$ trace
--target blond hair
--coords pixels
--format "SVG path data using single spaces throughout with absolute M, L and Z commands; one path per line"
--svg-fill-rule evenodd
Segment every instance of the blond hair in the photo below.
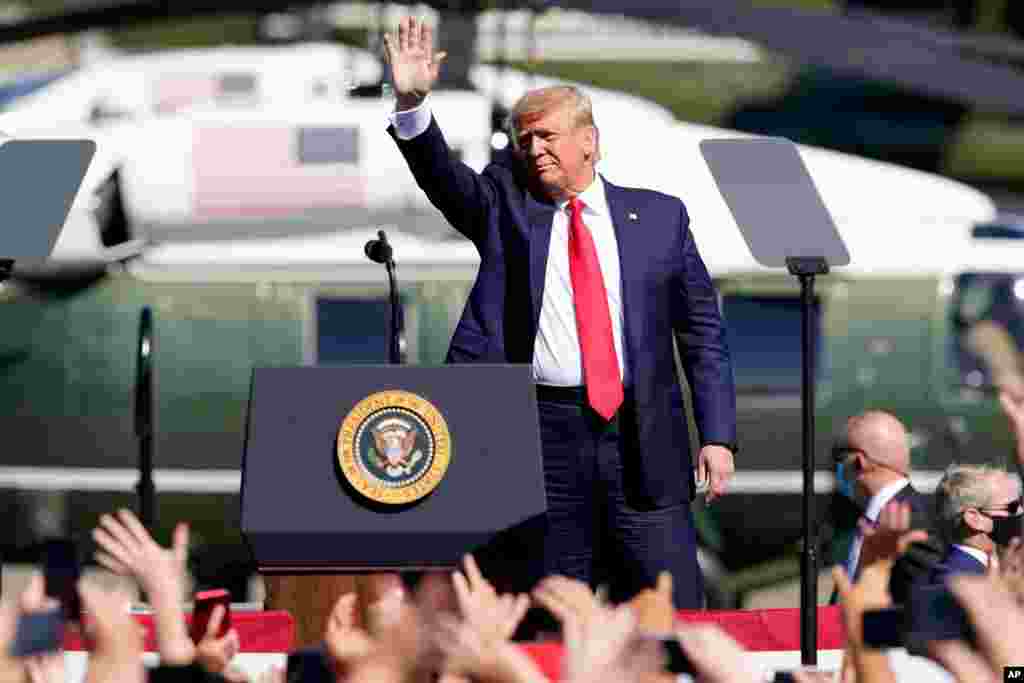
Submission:
M 587 126 L 596 126 L 594 122 L 591 99 L 577 87 L 568 85 L 556 85 L 532 90 L 523 95 L 514 105 L 506 120 L 506 128 L 514 145 L 518 144 L 519 123 L 524 119 L 537 116 L 563 106 L 568 107 L 574 127 Z
M 991 482 L 994 477 L 1007 474 L 1004 469 L 986 464 L 976 465 L 954 463 L 947 468 L 936 489 L 935 506 L 943 530 L 953 541 L 957 540 L 954 532 L 958 528 L 960 515 L 967 509 L 984 509 L 992 503 L 993 493 Z

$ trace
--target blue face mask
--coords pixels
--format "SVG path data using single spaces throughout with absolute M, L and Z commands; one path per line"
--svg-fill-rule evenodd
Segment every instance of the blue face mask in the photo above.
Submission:
M 843 495 L 852 501 L 856 502 L 857 500 L 853 479 L 847 477 L 846 472 L 845 463 L 838 463 L 836 466 L 836 489 Z

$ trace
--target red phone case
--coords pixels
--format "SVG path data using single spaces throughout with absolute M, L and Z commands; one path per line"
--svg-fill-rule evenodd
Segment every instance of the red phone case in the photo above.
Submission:
M 225 612 L 217 634 L 218 639 L 223 637 L 231 627 L 230 593 L 222 588 L 198 592 L 194 595 L 194 607 L 191 620 L 190 635 L 193 641 L 197 643 L 201 641 L 205 634 L 209 621 L 214 609 L 218 605 L 223 605 Z

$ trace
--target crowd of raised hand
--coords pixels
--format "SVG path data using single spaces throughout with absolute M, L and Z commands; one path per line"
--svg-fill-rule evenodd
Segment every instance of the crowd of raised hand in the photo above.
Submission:
M 512 639 L 530 607 L 545 609 L 558 621 L 563 652 L 560 680 L 576 683 L 656 683 L 676 680 L 666 669 L 664 641 L 676 641 L 694 671 L 693 679 L 708 683 L 761 683 L 775 674 L 761 670 L 733 639 L 713 625 L 679 625 L 672 599 L 672 580 L 668 574 L 624 604 L 610 605 L 584 583 L 561 576 L 549 576 L 538 583 L 529 595 L 499 594 L 467 554 L 458 572 L 426 574 L 413 591 L 397 575 L 380 577 L 382 587 L 367 605 L 358 605 L 355 592 L 342 596 L 332 608 L 317 656 L 330 678 L 342 683 L 422 683 L 435 682 L 537 683 L 548 680 L 531 656 Z M 98 565 L 135 581 L 149 600 L 159 665 L 146 667 L 143 660 L 144 632 L 131 613 L 129 595 L 80 581 L 78 588 L 85 616 L 79 628 L 89 650 L 86 679 L 89 683 L 159 681 L 247 681 L 249 675 L 231 663 L 241 644 L 236 630 L 220 634 L 224 608 L 216 607 L 202 637 L 189 634 L 183 601 L 189 528 L 177 525 L 170 548 L 160 546 L 129 510 L 103 516 L 93 534 Z M 1005 666 L 1024 666 L 1024 604 L 1024 545 L 1018 537 L 1001 550 L 985 576 L 951 576 L 946 583 L 966 613 L 974 636 L 969 639 L 934 640 L 923 644 L 920 652 L 945 670 L 945 680 L 975 683 L 1003 680 Z M 857 580 L 853 583 L 841 566 L 833 570 L 847 635 L 842 667 L 836 671 L 792 670 L 790 679 L 799 682 L 884 683 L 901 680 L 888 651 L 869 646 L 863 627 L 865 612 L 892 606 L 889 577 L 898 558 L 914 543 L 922 541 L 928 532 L 910 529 L 911 510 L 907 504 L 894 501 L 884 507 L 875 525 L 862 525 L 863 542 Z M 57 683 L 67 680 L 62 652 L 16 657 L 11 652 L 19 619 L 56 606 L 45 594 L 42 577 L 36 574 L 18 600 L 0 605 L 0 683 Z M 1001 403 L 1018 439 L 1018 459 L 1024 462 L 1024 398 L 1003 394 Z M 272 667 L 259 676 L 266 683 L 285 682 L 284 667 Z M 287 676 L 289 683 L 315 682 L 300 669 Z
M 695 670 L 694 679 L 711 683 L 761 683 L 774 674 L 760 670 L 735 641 L 715 626 L 677 624 L 668 574 L 625 604 L 609 605 L 582 582 L 560 576 L 545 577 L 529 595 L 499 594 L 467 554 L 460 569 L 451 574 L 429 573 L 411 591 L 396 577 L 366 605 L 358 605 L 355 592 L 340 597 L 328 618 L 319 654 L 325 671 L 338 682 L 379 683 L 443 682 L 538 683 L 548 680 L 528 653 L 512 639 L 530 607 L 544 608 L 558 621 L 563 652 L 561 680 L 577 683 L 666 683 L 677 678 L 665 670 L 663 640 L 675 639 Z M 178 525 L 170 549 L 159 546 L 131 512 L 104 516 L 93 534 L 98 546 L 97 562 L 113 572 L 134 578 L 150 600 L 159 666 L 144 667 L 142 628 L 129 611 L 129 596 L 80 581 L 79 588 L 85 612 L 82 629 L 90 650 L 86 678 L 89 683 L 146 681 L 246 681 L 248 675 L 230 663 L 240 646 L 236 631 L 217 637 L 223 610 L 217 608 L 198 644 L 188 634 L 183 603 L 188 527 Z M 1002 680 L 1004 667 L 1024 663 L 1018 644 L 1024 637 L 1024 545 L 1018 540 L 1008 548 L 998 569 L 985 576 L 955 576 L 949 583 L 972 623 L 975 639 L 928 642 L 926 654 L 962 683 Z M 837 671 L 793 671 L 791 680 L 878 683 L 900 680 L 886 652 L 866 646 L 862 624 L 865 611 L 891 605 L 887 582 L 896 558 L 925 533 L 909 529 L 909 509 L 896 501 L 885 508 L 877 526 L 866 529 L 862 570 L 853 584 L 840 566 L 834 570 L 847 636 L 842 668 Z M 37 574 L 16 604 L 0 605 L 0 682 L 53 683 L 66 680 L 62 653 L 13 657 L 9 650 L 19 616 L 53 607 Z M 274 666 L 258 677 L 266 683 L 285 682 L 285 668 Z M 300 671 L 287 680 L 311 680 Z

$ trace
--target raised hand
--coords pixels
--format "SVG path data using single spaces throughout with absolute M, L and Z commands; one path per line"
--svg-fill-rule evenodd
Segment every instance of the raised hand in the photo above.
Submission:
M 675 625 L 675 608 L 673 602 L 673 585 L 671 573 L 664 571 L 659 574 L 655 589 L 643 589 L 628 602 L 637 615 L 640 629 L 649 633 L 667 634 L 672 633 Z
M 196 659 L 206 670 L 215 673 L 225 673 L 231 660 L 240 648 L 239 635 L 235 629 L 231 629 L 222 637 L 217 636 L 226 612 L 225 608 L 221 605 L 217 605 L 211 615 L 201 641 L 196 645 Z
M 990 667 L 982 655 L 960 640 L 938 640 L 929 642 L 927 646 L 930 655 L 949 672 L 953 674 L 958 683 L 996 683 L 1003 678 L 997 675 Z
M 752 665 L 743 648 L 727 634 L 715 625 L 699 625 L 680 628 L 676 636 L 697 672 L 697 680 L 707 683 L 752 683 L 758 680 L 763 680 L 763 675 Z
M 93 646 L 90 655 L 86 683 L 105 683 L 122 680 L 126 683 L 142 683 L 145 679 L 142 657 L 143 651 L 143 631 L 129 612 L 130 601 L 128 596 L 114 592 L 109 592 L 81 581 L 78 586 L 84 608 L 91 617 L 88 630 Z
M 510 644 L 509 640 L 522 620 L 529 606 L 529 596 L 500 595 L 485 578 L 470 554 L 463 557 L 463 571 L 453 572 L 452 581 L 456 601 L 461 621 L 440 613 L 437 625 L 438 643 L 445 658 L 445 672 L 458 676 L 471 675 L 484 680 L 537 680 L 538 674 Z
M 855 584 L 851 583 L 844 569 L 840 566 L 833 567 L 832 574 L 839 595 L 847 638 L 847 645 L 840 677 L 841 682 L 848 680 L 847 676 L 854 674 L 857 681 L 874 681 L 887 683 L 896 680 L 888 664 L 888 656 L 885 652 L 865 649 L 863 637 L 863 613 L 868 610 L 889 607 L 893 603 L 888 589 L 892 566 L 890 562 L 876 561 L 862 569 L 860 578 Z
M 104 514 L 100 520 L 100 526 L 93 530 L 93 537 L 101 549 L 96 554 L 97 563 L 118 574 L 134 576 L 148 594 L 154 613 L 158 647 L 162 662 L 172 665 L 190 664 L 195 656 L 195 648 L 186 630 L 182 602 L 184 590 L 188 540 L 188 527 L 183 524 L 176 525 L 172 547 L 168 549 L 159 546 L 132 512 L 122 509 L 115 515 Z
M 175 529 L 173 545 L 169 550 L 159 546 L 134 514 L 130 510 L 122 509 L 115 515 L 104 514 L 100 519 L 100 526 L 93 530 L 93 537 L 101 549 L 96 554 L 97 562 L 117 574 L 135 577 L 152 600 L 158 596 L 182 600 L 184 589 L 188 539 L 188 527 L 180 523 Z
M 928 536 L 927 532 L 922 530 L 910 530 L 911 508 L 908 502 L 890 501 L 880 512 L 877 525 L 873 525 L 862 519 L 859 524 L 864 539 L 861 554 L 861 566 L 865 567 L 879 561 L 892 563 L 909 548 L 911 544 L 927 540 Z
M 1024 612 L 1017 605 L 1010 591 L 997 577 L 960 575 L 949 579 L 950 588 L 967 613 L 978 639 L 978 648 L 986 657 L 992 669 L 1000 673 L 1004 667 L 1021 664 L 1021 657 L 1017 649 L 1024 636 Z
M 530 604 L 529 597 L 525 595 L 512 596 L 508 594 L 499 596 L 493 587 L 483 576 L 472 556 L 466 555 L 463 562 L 465 572 L 456 571 L 453 575 L 453 583 L 458 605 L 465 623 L 475 630 L 485 644 L 496 645 L 511 638 L 521 622 Z
M 464 683 L 470 680 L 480 680 L 492 683 L 546 683 L 547 679 L 539 670 L 528 655 L 509 641 L 488 642 L 480 632 L 465 622 L 460 622 L 449 615 L 441 614 L 435 626 L 437 643 L 444 658 L 444 669 L 440 680 L 444 683 Z
M 638 646 L 637 618 L 629 605 L 623 605 L 613 610 L 602 607 L 585 620 L 581 619 L 579 614 L 571 611 L 558 615 L 561 621 L 565 654 L 563 662 L 564 680 L 574 683 L 591 683 L 632 680 L 637 677 L 627 675 L 627 670 L 637 668 L 631 660 L 631 651 Z M 652 673 L 656 668 L 649 665 L 647 673 Z
M 1016 434 L 1024 434 L 1024 380 L 1018 375 L 1010 375 L 1002 378 L 999 382 L 999 399 L 1000 407 L 1010 426 Z
M 601 614 L 604 608 L 600 601 L 585 583 L 565 576 L 553 575 L 541 580 L 531 594 L 536 602 L 545 608 L 563 624 L 570 618 L 583 623 Z
M 409 109 L 419 105 L 430 91 L 438 79 L 441 63 L 445 56 L 444 52 L 434 53 L 433 44 L 433 31 L 428 24 L 411 17 L 404 17 L 399 24 L 397 38 L 393 33 L 386 34 L 384 38 L 386 57 L 390 67 L 392 81 L 400 110 Z
M 357 608 L 356 603 L 357 593 L 347 593 L 338 599 L 328 619 L 324 638 L 327 652 L 336 673 L 339 677 L 348 673 L 355 663 L 369 656 L 373 650 L 373 643 L 368 633 L 358 625 Z

